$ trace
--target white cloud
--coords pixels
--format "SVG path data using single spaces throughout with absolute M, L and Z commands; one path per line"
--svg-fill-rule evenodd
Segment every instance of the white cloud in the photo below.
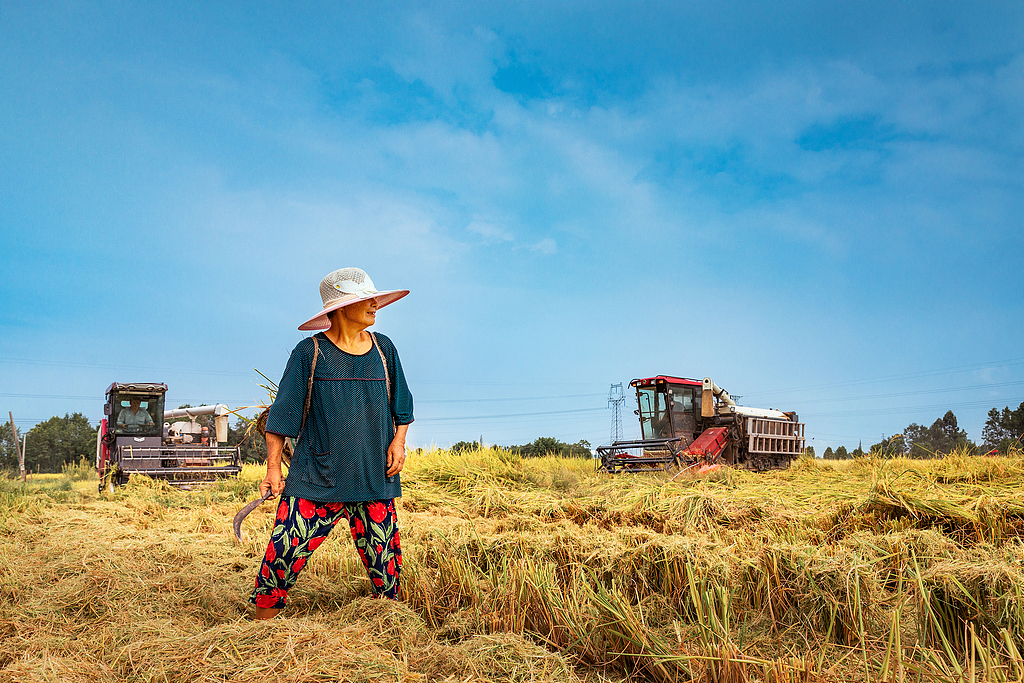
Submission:
M 484 239 L 485 243 L 504 242 L 510 242 L 514 241 L 514 236 L 502 226 L 493 222 L 478 220 L 474 220 L 465 228 L 469 231 L 481 235 Z
M 554 239 L 550 238 L 545 238 L 529 247 L 533 251 L 548 255 L 552 255 L 557 253 L 557 245 Z

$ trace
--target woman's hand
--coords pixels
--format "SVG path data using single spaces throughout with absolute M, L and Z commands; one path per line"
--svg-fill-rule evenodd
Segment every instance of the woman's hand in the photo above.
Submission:
M 280 495 L 284 487 L 284 482 L 281 465 L 284 440 L 283 436 L 270 432 L 266 432 L 265 436 L 268 449 L 267 468 L 267 474 L 259 486 L 260 494 L 265 495 L 269 490 L 275 497 Z
M 272 491 L 272 497 L 278 497 L 283 490 L 284 486 L 284 480 L 279 466 L 275 469 L 268 467 L 268 472 L 260 485 L 259 489 L 261 496 L 265 496 L 268 491 Z
M 399 425 L 396 430 L 396 434 L 389 447 L 387 453 L 387 468 L 386 476 L 391 477 L 397 474 L 403 470 L 406 458 L 405 437 L 408 429 L 408 425 Z

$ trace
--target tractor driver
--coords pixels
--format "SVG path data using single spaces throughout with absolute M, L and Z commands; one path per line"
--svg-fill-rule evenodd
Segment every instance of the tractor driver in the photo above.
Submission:
M 154 421 L 146 409 L 141 408 L 141 399 L 135 396 L 129 397 L 129 407 L 120 409 L 117 419 L 117 423 L 118 427 L 123 427 L 130 428 L 134 431 L 141 427 L 154 425 Z

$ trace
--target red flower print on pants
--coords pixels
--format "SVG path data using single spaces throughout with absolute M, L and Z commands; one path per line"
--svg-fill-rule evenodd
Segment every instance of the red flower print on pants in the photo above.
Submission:
M 287 586 L 291 586 L 308 563 L 308 555 L 322 545 L 332 526 L 340 520 L 347 521 L 353 534 L 356 548 L 371 580 L 372 593 L 379 597 L 396 598 L 399 593 L 399 577 L 402 561 L 395 502 L 387 500 L 346 503 L 323 503 L 285 496 L 279 504 L 274 516 L 278 517 L 249 601 L 259 607 L 275 609 L 284 607 L 287 600 Z
M 256 596 L 256 606 L 263 608 L 272 608 L 276 607 L 280 599 L 286 598 L 286 592 L 280 588 L 274 588 L 269 595 L 260 595 Z
M 277 599 L 269 595 L 257 595 L 256 598 L 256 607 L 261 608 L 272 608 L 277 603 Z
M 387 509 L 381 502 L 377 501 L 369 504 L 367 507 L 367 511 L 371 519 L 376 523 L 382 523 L 387 514 Z

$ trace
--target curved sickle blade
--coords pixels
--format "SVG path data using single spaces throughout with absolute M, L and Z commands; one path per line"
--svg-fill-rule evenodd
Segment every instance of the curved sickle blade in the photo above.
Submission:
M 259 506 L 266 500 L 271 497 L 272 493 L 269 489 L 266 494 L 259 499 L 253 501 L 244 506 L 234 517 L 233 522 L 233 528 L 235 536 L 240 543 L 242 541 L 241 532 L 241 525 L 246 516 Z

